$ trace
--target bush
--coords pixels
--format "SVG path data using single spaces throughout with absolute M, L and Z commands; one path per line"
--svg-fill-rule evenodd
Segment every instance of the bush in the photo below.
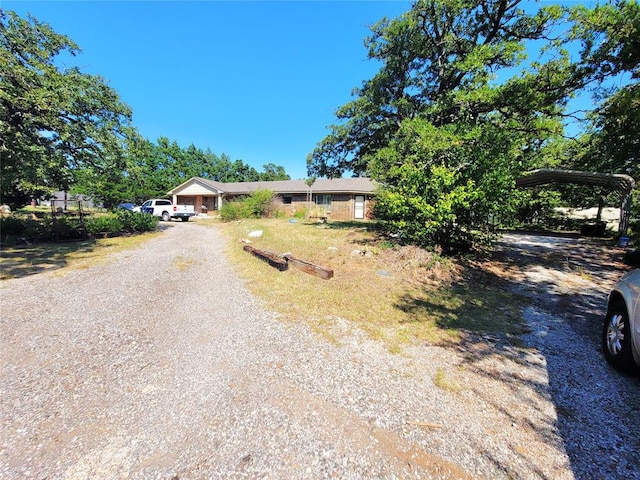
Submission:
M 79 218 L 63 216 L 56 216 L 54 221 L 51 222 L 53 227 L 52 231 L 64 232 L 81 231 L 82 227 L 81 222 Z
M 107 215 L 94 216 L 86 219 L 85 224 L 86 230 L 89 235 L 94 236 L 101 234 L 111 234 L 111 235 L 120 233 L 123 229 L 123 223 L 114 215 L 109 214 Z
M 78 217 L 56 216 L 55 221 L 51 215 L 45 215 L 39 220 L 12 215 L 0 219 L 0 231 L 2 235 L 2 242 L 11 244 L 16 239 L 22 237 L 31 240 L 67 239 L 68 240 L 81 239 L 84 235 L 82 224 Z M 156 230 L 158 218 L 151 215 L 126 211 L 119 211 L 115 213 L 100 215 L 89 215 L 84 218 L 84 229 L 89 236 L 109 235 L 113 236 L 125 233 L 139 233 Z
M 44 215 L 42 221 L 31 219 L 24 219 L 24 226 L 25 228 L 24 233 L 24 237 L 30 239 L 49 238 L 52 236 L 53 228 L 52 218 L 51 215 Z
M 118 210 L 115 215 L 122 224 L 122 232 L 127 233 L 142 233 L 156 230 L 159 218 L 152 215 L 138 212 L 134 212 L 126 210 Z
M 634 267 L 640 267 L 640 249 L 636 249 L 634 250 L 626 251 L 623 257 L 623 261 L 627 264 Z
M 222 205 L 220 212 L 220 216 L 223 221 L 231 221 L 241 219 L 266 217 L 270 216 L 274 213 L 273 204 L 273 192 L 266 190 L 259 190 L 241 199 L 228 202 Z
M 301 220 L 306 218 L 307 216 L 308 211 L 306 208 L 302 208 L 295 211 L 295 212 L 293 215 L 294 218 Z
M 2 217 L 0 220 L 0 230 L 3 235 L 21 235 L 25 232 L 26 228 L 25 221 L 21 219 L 14 216 L 9 216 L 7 217 Z
M 273 213 L 273 199 L 274 195 L 272 191 L 266 190 L 259 190 L 252 193 L 243 200 L 246 204 L 248 210 L 253 218 L 268 217 Z
M 222 221 L 228 222 L 245 218 L 250 218 L 252 217 L 251 213 L 244 200 L 233 200 L 222 205 L 219 212 Z
M 140 233 L 155 230 L 159 219 L 151 215 L 123 210 L 119 210 L 114 213 L 86 218 L 85 225 L 87 231 L 90 235 L 105 234 L 115 235 L 125 233 Z
M 636 246 L 640 246 L 640 221 L 632 219 L 629 224 L 629 227 L 626 233 L 620 236 L 625 236 L 629 238 L 631 244 Z

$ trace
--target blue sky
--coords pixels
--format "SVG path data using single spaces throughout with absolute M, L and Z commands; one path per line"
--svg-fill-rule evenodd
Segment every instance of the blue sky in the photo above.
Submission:
M 200 148 L 241 160 L 259 170 L 267 163 L 283 165 L 292 178 L 306 178 L 306 156 L 328 132 L 326 127 L 335 121 L 334 110 L 351 99 L 351 90 L 376 73 L 378 66 L 368 59 L 363 40 L 369 33 L 368 27 L 384 17 L 395 17 L 410 8 L 409 0 L 379 1 L 205 1 L 183 2 L 157 1 L 22 1 L 2 0 L 2 7 L 24 16 L 28 13 L 51 25 L 56 32 L 67 35 L 81 47 L 83 53 L 69 62 L 86 72 L 103 76 L 133 110 L 133 122 L 143 136 L 155 142 L 159 136 L 165 136 L 185 147 L 192 143 Z
M 78 57 L 64 60 L 86 72 L 101 75 L 133 110 L 133 122 L 143 136 L 154 142 L 162 135 L 184 147 L 192 144 L 220 155 L 224 153 L 234 160 L 239 159 L 261 171 L 266 163 L 282 165 L 292 178 L 306 178 L 306 157 L 329 131 L 327 127 L 335 122 L 334 111 L 351 99 L 351 91 L 378 72 L 379 64 L 368 60 L 363 41 L 370 32 L 368 27 L 384 17 L 394 18 L 410 8 L 410 0 L 326 1 L 238 1 L 35 1 L 2 0 L 1 6 L 24 16 L 29 13 L 75 41 L 83 51 Z M 576 108 L 591 108 L 591 100 L 586 92 L 574 101 Z M 593 0 L 570 0 L 562 3 L 593 5 Z

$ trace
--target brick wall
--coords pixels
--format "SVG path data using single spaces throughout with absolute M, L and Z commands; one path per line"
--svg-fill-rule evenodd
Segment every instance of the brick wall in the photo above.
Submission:
M 274 198 L 274 208 L 287 216 L 293 216 L 298 212 L 310 212 L 320 214 L 323 208 L 317 205 L 313 202 L 309 203 L 307 195 L 303 194 L 297 194 L 287 195 L 277 194 Z M 354 219 L 355 201 L 355 196 L 351 194 L 331 194 L 331 206 L 326 209 L 329 220 L 337 220 L 346 221 Z M 371 197 L 367 196 L 365 206 L 365 219 L 371 219 Z M 284 203 L 285 197 L 290 198 L 290 203 Z

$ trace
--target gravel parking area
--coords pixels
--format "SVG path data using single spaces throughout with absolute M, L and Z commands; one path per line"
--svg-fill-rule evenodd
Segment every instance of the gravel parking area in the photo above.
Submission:
M 516 251 L 510 247 L 523 238 L 506 238 L 499 251 L 506 266 L 512 255 L 530 260 L 510 271 L 512 286 L 535 300 L 525 313 L 532 330 L 520 348 L 493 337 L 475 338 L 455 347 L 414 346 L 395 356 L 343 319 L 333 319 L 334 343 L 305 326 L 281 322 L 250 295 L 224 256 L 225 242 L 217 230 L 191 222 L 165 224 L 166 232 L 137 249 L 115 254 L 91 268 L 59 270 L 1 282 L 0 479 L 80 479 L 91 478 L 184 479 L 233 478 L 288 479 L 367 479 L 474 478 L 507 479 L 640 478 L 640 379 L 617 374 L 606 365 L 599 350 L 599 327 L 607 289 L 620 273 L 619 264 L 590 271 L 575 264 L 540 266 L 533 259 L 562 248 L 529 238 L 530 245 Z

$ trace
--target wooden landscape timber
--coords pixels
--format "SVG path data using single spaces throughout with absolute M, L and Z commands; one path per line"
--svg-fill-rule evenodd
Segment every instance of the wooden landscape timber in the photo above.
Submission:
M 331 279 L 334 273 L 333 270 L 325 268 L 297 258 L 290 254 L 285 254 L 284 257 L 288 262 L 297 268 L 309 274 L 316 276 L 325 280 Z
M 311 263 L 297 258 L 289 253 L 282 255 L 272 252 L 255 248 L 249 245 L 245 245 L 243 249 L 276 268 L 280 271 L 284 271 L 288 269 L 288 265 L 291 264 L 304 272 L 315 276 L 325 280 L 328 280 L 332 278 L 334 274 L 333 270 L 320 266 Z
M 280 256 L 272 252 L 257 249 L 249 245 L 246 245 L 242 248 L 246 251 L 252 254 L 258 258 L 266 262 L 280 271 L 284 271 L 288 269 L 288 264 L 287 260 Z

